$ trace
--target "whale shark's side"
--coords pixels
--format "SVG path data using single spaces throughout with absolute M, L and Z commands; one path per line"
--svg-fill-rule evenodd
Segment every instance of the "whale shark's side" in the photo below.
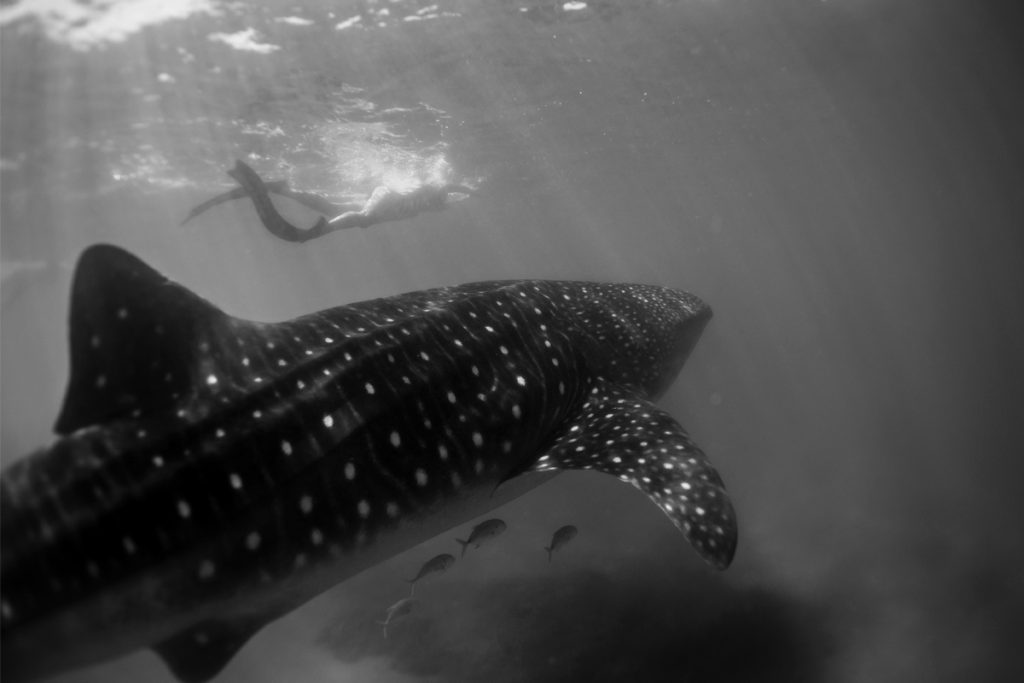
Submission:
M 736 543 L 735 515 L 718 474 L 676 421 L 651 403 L 671 384 L 710 316 L 710 308 L 691 294 L 654 286 L 538 281 L 485 282 L 423 291 L 330 309 L 277 324 L 234 318 L 119 248 L 99 244 L 84 252 L 75 271 L 70 314 L 70 379 L 53 443 L 6 468 L 0 481 L 2 674 L 6 683 L 36 678 L 152 646 L 182 681 L 205 681 L 215 676 L 258 629 L 347 577 L 501 504 L 563 469 L 595 469 L 632 483 L 657 503 L 703 557 L 719 569 L 731 563 Z

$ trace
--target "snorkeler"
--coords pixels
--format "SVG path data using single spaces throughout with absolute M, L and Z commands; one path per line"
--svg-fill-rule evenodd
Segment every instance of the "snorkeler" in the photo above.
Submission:
M 472 189 L 462 185 L 425 185 L 408 192 L 401 192 L 385 187 L 376 187 L 361 209 L 338 212 L 341 207 L 316 194 L 295 192 L 288 189 L 284 181 L 265 183 L 245 162 L 237 161 L 235 168 L 227 172 L 242 186 L 207 201 L 193 209 L 186 221 L 217 204 L 247 195 L 251 198 L 263 224 L 272 234 L 286 241 L 305 242 L 338 230 L 358 227 L 366 228 L 379 223 L 396 221 L 413 217 L 425 211 L 439 211 L 445 207 L 450 193 L 472 194 Z M 289 223 L 279 213 L 269 197 L 269 191 L 292 198 L 321 213 L 321 218 L 312 228 L 303 230 Z M 334 218 L 326 219 L 323 214 L 335 214 Z

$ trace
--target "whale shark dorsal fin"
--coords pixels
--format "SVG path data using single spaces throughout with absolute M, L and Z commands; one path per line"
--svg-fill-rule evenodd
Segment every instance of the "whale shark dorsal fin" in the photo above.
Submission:
M 669 517 L 703 558 L 719 569 L 725 569 L 732 561 L 737 541 L 737 527 L 735 514 L 721 479 L 704 454 L 670 415 L 625 389 L 602 382 L 595 387 L 574 419 L 570 419 L 553 444 L 526 472 L 542 472 L 563 469 L 592 469 L 616 476 L 646 493 Z
M 154 650 L 164 661 L 176 678 L 184 683 L 204 683 L 219 674 L 233 657 L 265 623 L 264 619 L 250 618 L 233 621 L 221 620 L 210 620 L 199 623 L 154 646 Z
M 82 253 L 76 268 L 72 288 L 70 311 L 70 370 L 68 387 L 54 431 L 61 435 L 137 411 L 146 413 L 168 407 L 191 387 L 201 342 L 216 326 L 225 324 L 229 316 L 186 288 L 171 281 L 125 250 L 109 245 L 94 245 Z

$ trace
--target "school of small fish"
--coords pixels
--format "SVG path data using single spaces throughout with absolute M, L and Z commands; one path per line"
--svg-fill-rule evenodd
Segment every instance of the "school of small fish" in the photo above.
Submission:
M 439 576 L 445 573 L 454 565 L 456 558 L 449 553 L 442 553 L 424 562 L 414 577 L 406 580 L 410 585 L 410 593 L 408 597 L 400 599 L 386 609 L 384 619 L 376 623 L 382 627 L 384 637 L 388 639 L 388 628 L 413 612 L 418 601 L 413 597 L 416 584 L 422 580 Z M 471 529 L 467 540 L 455 539 L 462 547 L 463 557 L 468 547 L 478 548 L 496 538 L 507 530 L 507 523 L 500 519 L 493 518 L 476 525 Z M 565 525 L 555 531 L 549 546 L 544 546 L 550 563 L 552 553 L 568 544 L 579 533 L 575 525 Z

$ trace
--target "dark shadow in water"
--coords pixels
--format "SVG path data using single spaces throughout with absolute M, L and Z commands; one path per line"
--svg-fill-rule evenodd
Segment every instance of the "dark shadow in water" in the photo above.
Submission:
M 321 635 L 322 644 L 342 661 L 353 662 L 368 656 L 388 657 L 401 673 L 461 681 L 712 681 L 821 681 L 824 662 L 832 648 L 824 626 L 826 616 L 817 609 L 764 589 L 736 589 L 710 575 L 679 577 L 672 581 L 646 576 L 609 577 L 589 570 L 540 578 L 428 585 L 417 591 L 419 602 L 412 614 L 390 626 L 387 640 L 374 621 L 382 618 L 386 605 L 353 605 Z

